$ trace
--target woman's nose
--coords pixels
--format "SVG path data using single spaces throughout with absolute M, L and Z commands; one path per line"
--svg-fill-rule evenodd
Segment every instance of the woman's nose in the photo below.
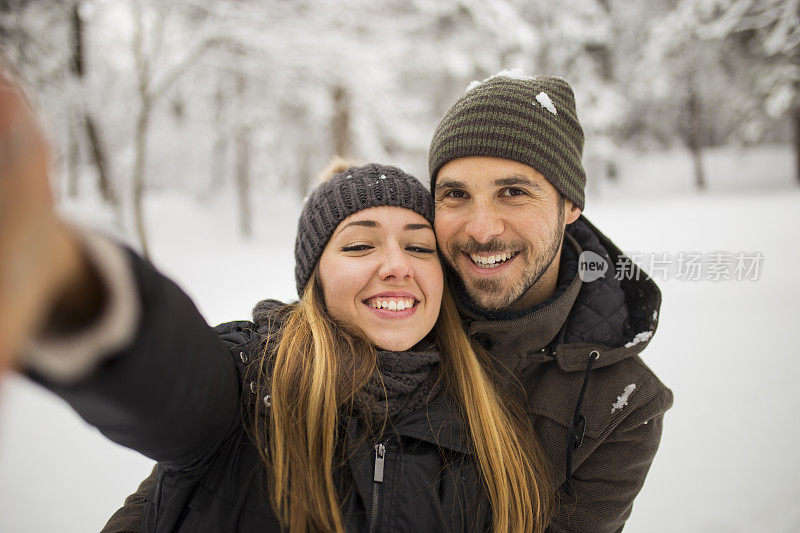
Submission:
M 399 247 L 393 247 L 386 250 L 379 271 L 379 276 L 381 280 L 385 280 L 391 278 L 403 279 L 413 277 L 414 273 L 408 257 Z

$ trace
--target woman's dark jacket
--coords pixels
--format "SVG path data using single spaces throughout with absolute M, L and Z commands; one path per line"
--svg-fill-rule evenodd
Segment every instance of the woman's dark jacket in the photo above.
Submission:
M 210 329 L 188 297 L 176 285 L 143 260 L 130 253 L 141 302 L 141 321 L 133 345 L 105 360 L 91 375 L 70 387 L 48 382 L 43 376 L 32 375 L 70 403 L 82 417 L 116 443 L 137 450 L 160 463 L 143 505 L 142 531 L 193 533 L 228 531 L 267 533 L 280 530 L 267 498 L 265 470 L 243 422 L 248 404 L 265 400 L 254 395 L 247 368 L 263 351 L 265 337 L 251 321 L 230 322 Z M 347 471 L 337 472 L 337 478 L 351 480 L 341 495 L 347 531 L 474 531 L 483 529 L 489 517 L 487 504 L 481 495 L 478 475 L 461 426 L 455 420 L 453 408 L 443 393 L 436 395 L 426 408 L 398 418 L 379 438 L 365 435 L 359 417 L 345 418 Z

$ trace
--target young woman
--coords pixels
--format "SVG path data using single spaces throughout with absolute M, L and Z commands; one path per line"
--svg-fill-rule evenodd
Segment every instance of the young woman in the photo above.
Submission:
M 416 179 L 395 168 L 373 164 L 349 169 L 319 186 L 307 200 L 299 221 L 295 253 L 298 302 L 290 305 L 268 300 L 257 306 L 253 319 L 209 328 L 185 293 L 136 254 L 102 236 L 68 227 L 54 215 L 47 187 L 45 145 L 16 90 L 3 90 L 0 99 L 0 358 L 61 396 L 109 438 L 159 461 L 156 479 L 146 499 L 141 531 L 478 531 L 544 531 L 553 511 L 553 486 L 530 423 L 491 368 L 486 354 L 472 348 L 444 282 L 432 226 L 431 196 Z

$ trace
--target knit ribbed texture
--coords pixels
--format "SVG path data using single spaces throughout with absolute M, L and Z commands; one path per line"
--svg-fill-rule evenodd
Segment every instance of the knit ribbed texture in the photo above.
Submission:
M 347 217 L 357 212 L 371 207 L 388 206 L 402 207 L 414 211 L 433 224 L 433 206 L 430 194 L 417 179 L 395 167 L 376 164 L 370 164 L 360 167 L 352 167 L 321 184 L 312 192 L 305 203 L 299 220 L 295 248 L 295 275 L 298 294 L 301 295 L 324 249 L 337 226 Z
M 424 410 L 425 406 L 437 396 L 440 391 L 439 368 L 440 359 L 439 354 L 434 345 L 423 341 L 419 346 L 403 352 L 377 351 L 377 368 L 375 373 L 358 396 L 354 407 L 356 411 L 365 414 L 373 420 L 382 420 L 387 417 L 396 420 L 413 412 Z
M 563 79 L 547 76 L 531 77 L 500 73 L 471 88 L 454 103 L 445 114 L 434 133 L 429 152 L 429 169 L 433 192 L 438 171 L 449 161 L 462 157 L 477 156 L 495 157 L 512 160 L 528 165 L 540 173 L 564 196 L 580 208 L 584 208 L 584 192 L 586 177 L 581 161 L 584 141 L 584 135 L 577 116 L 573 91 Z

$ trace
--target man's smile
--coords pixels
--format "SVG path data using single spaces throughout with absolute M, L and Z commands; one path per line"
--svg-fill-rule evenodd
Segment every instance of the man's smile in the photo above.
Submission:
M 517 251 L 512 251 L 508 252 L 504 252 L 491 255 L 477 254 L 473 253 L 467 254 L 473 264 L 479 268 L 486 269 L 493 269 L 498 267 L 514 258 L 519 252 Z
M 462 276 L 472 276 L 476 278 L 493 277 L 505 275 L 513 269 L 515 264 L 521 260 L 521 250 L 489 254 L 479 253 L 481 254 L 470 253 L 463 251 L 459 254 L 464 264 L 456 268 L 460 272 Z

